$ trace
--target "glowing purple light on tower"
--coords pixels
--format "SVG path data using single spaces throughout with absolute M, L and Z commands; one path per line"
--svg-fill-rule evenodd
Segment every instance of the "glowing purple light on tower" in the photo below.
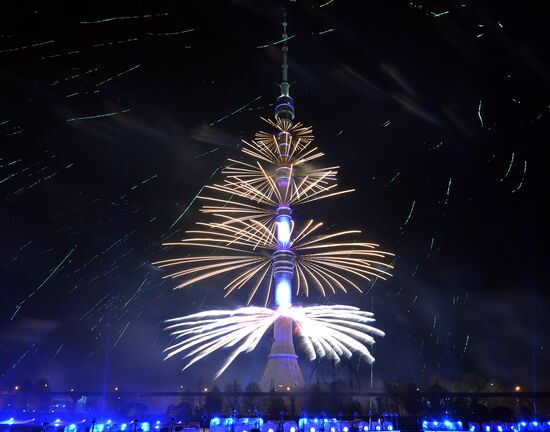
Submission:
M 292 304 L 291 286 L 291 282 L 289 278 L 285 276 L 286 277 L 280 277 L 276 282 L 276 289 L 275 300 L 278 307 L 284 309 L 289 308 Z
M 291 229 L 292 219 L 290 215 L 279 215 L 276 217 L 277 231 L 277 238 L 279 245 L 279 249 L 287 249 L 290 241 L 291 233 Z

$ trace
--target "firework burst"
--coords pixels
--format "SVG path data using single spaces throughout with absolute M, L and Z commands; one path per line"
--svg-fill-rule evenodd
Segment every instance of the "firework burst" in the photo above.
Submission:
M 323 223 L 311 220 L 301 226 L 295 225 L 291 210 L 296 206 L 348 193 L 354 189 L 339 190 L 337 182 L 338 166 L 322 168 L 316 166 L 323 153 L 313 146 L 312 128 L 294 122 L 294 107 L 289 92 L 284 59 L 282 89 L 275 108 L 275 121 L 263 119 L 274 129 L 273 133 L 259 131 L 253 141 L 243 141 L 241 158 L 231 159 L 223 171 L 223 181 L 205 187 L 206 192 L 198 197 L 203 203 L 200 211 L 210 219 L 197 223 L 197 228 L 186 232 L 185 239 L 164 245 L 198 251 L 192 255 L 160 261 L 154 264 L 171 271 L 165 278 L 179 279 L 179 289 L 219 276 L 225 278 L 223 289 L 225 296 L 242 289 L 248 289 L 247 306 L 262 292 L 264 307 L 249 306 L 233 311 L 208 311 L 170 320 L 170 329 L 176 341 L 167 350 L 167 358 L 182 353 L 188 360 L 185 369 L 218 349 L 234 348 L 216 375 L 220 375 L 240 353 L 253 350 L 270 327 L 278 322 L 284 338 L 292 339 L 292 326 L 309 359 L 326 357 L 336 362 L 359 352 L 370 364 L 374 359 L 366 346 L 374 343 L 373 336 L 383 336 L 382 332 L 368 325 L 373 321 L 371 313 L 347 306 L 292 307 L 292 296 L 302 294 L 308 296 L 314 288 L 324 295 L 353 290 L 362 292 L 361 284 L 390 276 L 391 265 L 384 261 L 391 253 L 380 250 L 377 244 L 358 239 L 359 230 L 329 232 L 323 231 Z M 274 309 L 267 308 L 273 299 L 276 305 Z M 286 60 L 286 45 L 282 56 Z
M 167 245 L 191 247 L 210 252 L 209 254 L 160 261 L 154 264 L 166 268 L 179 268 L 164 278 L 186 278 L 175 288 L 183 288 L 208 278 L 224 274 L 233 275 L 231 281 L 224 286 L 225 296 L 246 286 L 251 286 L 247 300 L 248 305 L 262 286 L 267 289 L 264 304 L 268 304 L 271 291 L 271 275 L 273 262 L 278 256 L 273 253 L 280 249 L 280 242 L 276 237 L 275 223 L 268 225 L 254 219 L 235 219 L 225 215 L 218 215 L 223 222 L 197 223 L 203 229 L 186 231 L 192 235 L 179 242 L 167 243 Z M 358 242 L 347 240 L 352 236 L 360 234 L 359 230 L 353 230 L 317 235 L 323 223 L 310 220 L 299 230 L 294 230 L 294 223 L 290 227 L 291 239 L 285 250 L 290 253 L 296 268 L 293 279 L 296 287 L 295 294 L 303 293 L 308 297 L 312 284 L 324 296 L 328 293 L 342 292 L 347 294 L 349 288 L 362 292 L 358 284 L 360 280 L 372 281 L 374 277 L 384 279 L 391 274 L 387 271 L 393 267 L 382 260 L 393 254 L 377 249 L 378 245 L 373 243 Z
M 210 354 L 221 349 L 233 349 L 214 377 L 219 377 L 240 354 L 254 350 L 264 335 L 278 318 L 289 318 L 294 323 L 298 338 L 309 360 L 326 357 L 338 363 L 342 357 L 350 358 L 353 353 L 360 354 L 369 363 L 375 361 L 368 348 L 375 343 L 373 336 L 384 336 L 383 332 L 369 325 L 374 321 L 372 313 L 362 311 L 355 307 L 345 306 L 313 306 L 311 307 L 293 307 L 282 310 L 275 310 L 259 307 L 246 307 L 234 310 L 207 311 L 169 320 L 168 329 L 176 341 L 165 350 L 167 359 L 180 353 L 187 361 L 184 370 Z

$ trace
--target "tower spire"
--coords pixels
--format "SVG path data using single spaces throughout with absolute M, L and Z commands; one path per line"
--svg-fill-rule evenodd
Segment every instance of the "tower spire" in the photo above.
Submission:
M 287 39 L 288 41 L 287 26 L 286 11 L 283 7 L 283 17 L 282 26 L 283 30 L 282 37 L 283 42 L 282 53 L 282 81 L 280 85 L 280 94 L 276 102 L 275 113 L 275 117 L 280 121 L 288 122 L 291 127 L 295 115 L 294 111 L 293 100 L 289 94 L 290 85 L 288 81 L 288 50 Z
M 283 20 L 282 24 L 283 30 L 282 36 L 283 40 L 282 57 L 282 82 L 281 87 L 286 86 L 286 94 L 288 97 L 288 57 L 287 55 L 288 51 L 287 38 L 288 40 L 287 28 L 286 13 L 286 9 L 283 8 Z M 281 88 L 282 95 L 284 93 L 283 88 Z

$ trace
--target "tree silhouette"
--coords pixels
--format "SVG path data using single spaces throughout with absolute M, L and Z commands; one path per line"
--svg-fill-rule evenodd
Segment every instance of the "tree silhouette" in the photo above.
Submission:
M 124 417 L 131 418 L 138 418 L 144 414 L 148 411 L 148 406 L 142 403 L 133 401 L 128 404 L 122 409 L 122 413 Z
M 225 385 L 225 393 L 229 396 L 226 396 L 226 401 L 227 405 L 225 410 L 228 412 L 233 412 L 233 410 L 239 411 L 239 406 L 241 401 L 241 397 L 242 389 L 239 383 L 235 380 L 230 384 Z
M 221 414 L 223 403 L 223 398 L 220 389 L 215 385 L 208 393 L 205 399 L 205 403 L 204 408 L 209 417 L 212 417 Z
M 261 392 L 261 388 L 259 386 L 256 382 L 250 382 L 246 387 L 241 406 L 241 409 L 244 414 L 250 416 L 254 416 L 260 407 L 260 401 L 257 396 L 248 395 L 250 393 Z
M 402 401 L 404 408 L 409 415 L 414 416 L 419 415 L 422 411 L 422 407 L 421 398 L 416 384 L 411 382 L 406 385 L 405 390 L 402 395 Z
M 39 395 L 38 398 L 38 409 L 41 411 L 48 411 L 50 408 L 53 396 L 52 396 L 50 387 L 47 378 L 41 378 L 37 383 L 37 390 Z
M 284 399 L 276 394 L 273 390 L 271 393 L 269 405 L 269 415 L 271 419 L 276 419 L 280 418 L 281 410 L 284 414 L 286 411 L 286 407 Z
M 307 394 L 306 401 L 304 406 L 308 413 L 313 415 L 317 415 L 324 410 L 324 399 L 320 388 L 318 384 L 314 384 L 309 387 Z
M 339 412 L 343 410 L 342 383 L 338 380 L 331 382 L 329 389 L 329 394 L 327 407 L 327 411 L 330 415 L 335 416 Z
M 492 420 L 498 421 L 509 422 L 514 422 L 515 418 L 513 410 L 508 407 L 504 406 L 496 406 L 489 411 L 490 416 Z
M 184 399 L 177 405 L 170 405 L 167 410 L 166 415 L 169 418 L 173 417 L 179 420 L 183 420 L 184 422 L 188 422 L 192 420 L 193 414 L 193 407 L 188 401 Z

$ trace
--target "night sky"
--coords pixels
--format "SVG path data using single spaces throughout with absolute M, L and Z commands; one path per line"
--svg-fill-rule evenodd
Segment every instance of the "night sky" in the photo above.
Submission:
M 199 378 L 208 385 L 225 351 L 182 372 L 179 358 L 163 361 L 162 351 L 170 342 L 163 320 L 207 309 L 239 307 L 245 303 L 247 291 L 223 299 L 224 277 L 177 291 L 150 262 L 178 256 L 179 251 L 162 248 L 163 240 L 177 240 L 201 217 L 194 199 L 203 185 L 222 179 L 216 173 L 228 157 L 239 157 L 240 141 L 268 128 L 259 116 L 272 118 L 280 71 L 281 6 L 288 8 L 290 76 L 298 121 L 313 126 L 317 144 L 326 154 L 323 165 L 341 165 L 340 187 L 357 187 L 355 194 L 310 204 L 294 212 L 297 222 L 315 216 L 334 228 L 361 228 L 365 238 L 396 254 L 394 277 L 357 293 L 320 298 L 316 293 L 297 302 L 351 304 L 375 312 L 378 326 L 388 333 L 374 346 L 376 382 L 397 378 L 424 386 L 432 376 L 459 381 L 466 372 L 493 378 L 507 390 L 516 385 L 538 390 L 550 389 L 549 257 L 545 241 L 548 217 L 543 210 L 547 198 L 548 168 L 543 159 L 548 144 L 549 74 L 544 59 L 547 19 L 535 2 L 354 2 L 335 0 L 281 2 L 236 0 L 200 2 L 40 2 L 2 11 L 0 33 L 0 216 L 2 244 L 0 251 L 0 388 L 46 376 L 52 388 L 151 390 L 195 389 Z M 255 352 L 241 356 L 218 382 L 259 380 L 271 340 L 267 337 Z M 363 363 L 358 370 L 363 384 L 369 381 L 370 367 Z M 312 367 L 303 356 L 301 362 L 307 380 Z

